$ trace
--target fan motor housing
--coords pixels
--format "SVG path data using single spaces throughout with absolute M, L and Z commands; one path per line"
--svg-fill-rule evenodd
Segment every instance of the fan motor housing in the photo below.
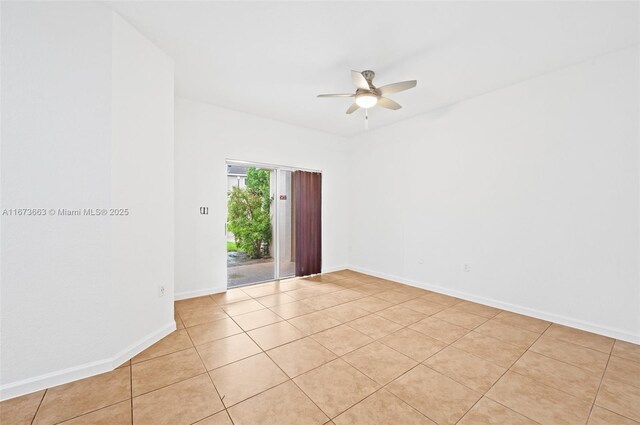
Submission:
M 375 76 L 375 72 L 370 70 L 364 70 L 366 71 L 362 71 L 361 73 L 366 80 L 371 84 L 373 79 Z

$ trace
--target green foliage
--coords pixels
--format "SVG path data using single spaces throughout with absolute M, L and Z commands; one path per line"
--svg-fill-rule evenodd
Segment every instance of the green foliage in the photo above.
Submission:
M 236 243 L 231 241 L 227 241 L 227 252 L 235 252 L 238 250 L 237 247 Z
M 270 206 L 272 201 L 270 194 L 270 171 L 251 168 L 247 169 L 246 188 L 233 187 L 229 193 L 228 208 L 228 228 L 234 235 L 237 248 L 243 250 L 252 258 L 261 258 L 268 253 L 272 238 Z

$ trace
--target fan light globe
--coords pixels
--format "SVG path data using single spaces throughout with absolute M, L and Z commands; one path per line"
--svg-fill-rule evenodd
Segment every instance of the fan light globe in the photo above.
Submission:
M 355 101 L 356 103 L 359 107 L 367 109 L 372 107 L 376 105 L 378 101 L 378 97 L 375 94 L 371 93 L 364 93 L 357 95 Z

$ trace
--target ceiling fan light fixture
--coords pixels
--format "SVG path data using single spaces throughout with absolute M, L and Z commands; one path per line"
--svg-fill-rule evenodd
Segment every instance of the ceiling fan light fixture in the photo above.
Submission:
M 362 93 L 356 95 L 355 103 L 360 107 L 366 109 L 370 108 L 374 106 L 378 103 L 378 96 L 372 93 L 368 92 L 369 93 Z

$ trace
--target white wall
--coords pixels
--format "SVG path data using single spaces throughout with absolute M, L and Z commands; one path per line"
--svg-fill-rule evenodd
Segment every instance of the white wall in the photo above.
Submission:
M 226 159 L 234 159 L 323 170 L 323 247 L 322 258 L 323 270 L 342 268 L 348 264 L 348 195 L 346 138 L 305 129 L 258 117 L 184 99 L 177 99 L 175 129 L 176 257 L 175 293 L 177 299 L 224 291 L 226 287 L 226 240 L 225 233 L 227 192 Z M 199 215 L 200 206 L 209 206 L 209 215 Z
M 356 268 L 555 321 L 630 340 L 640 341 L 639 216 L 639 81 L 638 50 L 636 46 L 499 90 L 398 124 L 373 131 L 355 139 L 356 149 L 351 162 L 351 264 Z M 471 265 L 470 272 L 464 272 L 464 263 Z
M 104 371 L 155 341 L 174 327 L 171 295 L 158 299 L 157 282 L 172 284 L 172 135 L 173 76 L 171 62 L 103 5 L 84 3 L 2 3 L 2 209 L 21 208 L 69 209 L 122 207 L 131 209 L 130 217 L 20 217 L 2 216 L 2 250 L 0 399 L 10 397 Z M 139 167 L 150 158 L 158 163 Z
M 114 322 L 111 326 L 114 347 L 120 347 L 119 360 L 121 364 L 164 333 L 175 328 L 173 311 L 174 243 L 174 72 L 173 61 L 120 17 L 114 14 L 113 27 L 111 185 L 111 207 L 130 209 L 130 216 L 113 218 L 111 243 Z M 165 296 L 159 297 L 159 286 L 165 286 Z

